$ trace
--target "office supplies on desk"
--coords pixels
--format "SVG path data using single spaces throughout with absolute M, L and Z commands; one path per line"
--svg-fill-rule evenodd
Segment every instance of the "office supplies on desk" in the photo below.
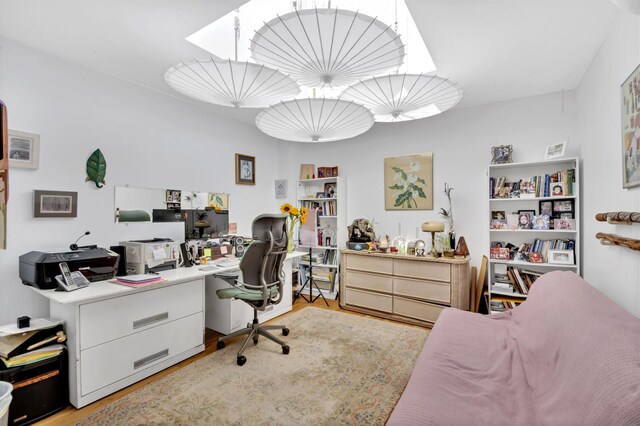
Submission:
M 84 246 L 75 251 L 61 252 L 49 252 L 33 251 L 19 256 L 19 275 L 23 284 L 32 286 L 41 289 L 55 289 L 59 284 L 55 278 L 60 273 L 59 266 L 60 262 L 66 262 L 71 272 L 80 271 L 91 282 L 111 279 L 116 273 L 119 256 L 110 250 L 94 246 Z
M 178 268 L 178 259 L 180 250 L 179 243 L 167 238 L 154 238 L 152 239 L 120 242 L 121 245 L 126 247 L 127 267 L 127 271 L 131 274 L 142 274 L 150 272 L 157 272 Z
M 30 328 L 18 329 L 16 325 L 12 324 L 0 327 L 0 356 L 8 359 L 28 352 L 30 346 L 53 336 L 58 332 L 63 330 L 63 321 L 47 319 L 32 319 Z
M 125 278 L 129 278 L 132 276 L 124 277 L 120 277 L 110 281 L 110 282 L 126 286 L 135 288 L 144 287 L 150 285 L 154 285 L 165 281 L 167 280 L 157 275 L 152 275 L 153 278 L 145 279 L 140 279 L 128 280 Z M 143 276 L 148 276 L 147 274 Z
M 71 272 L 66 262 L 59 262 L 59 267 L 62 275 L 56 275 L 56 280 L 60 286 L 64 291 L 72 291 L 86 287 L 89 285 L 89 282 L 80 271 Z
M 59 343 L 54 343 L 31 351 L 8 359 L 0 356 L 0 360 L 7 368 L 31 364 L 59 355 L 66 347 Z

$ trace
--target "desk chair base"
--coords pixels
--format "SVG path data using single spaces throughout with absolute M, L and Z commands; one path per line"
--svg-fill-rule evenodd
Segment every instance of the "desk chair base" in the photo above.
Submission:
M 289 354 L 290 348 L 286 343 L 267 331 L 268 330 L 282 330 L 282 334 L 286 337 L 289 333 L 289 329 L 285 326 L 279 325 L 260 325 L 258 322 L 257 313 L 254 309 L 254 318 L 252 323 L 248 323 L 246 328 L 237 331 L 218 339 L 217 345 L 217 349 L 222 349 L 226 346 L 225 341 L 235 337 L 247 334 L 247 336 L 241 348 L 237 354 L 237 363 L 240 367 L 246 363 L 246 357 L 242 355 L 248 345 L 249 341 L 253 340 L 254 345 L 258 344 L 259 336 L 261 335 L 281 345 L 283 354 Z

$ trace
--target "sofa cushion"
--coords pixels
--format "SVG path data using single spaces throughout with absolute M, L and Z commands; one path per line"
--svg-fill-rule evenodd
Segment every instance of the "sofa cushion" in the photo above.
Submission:
M 501 314 L 486 316 L 450 309 L 443 311 L 429 336 L 404 393 L 389 420 L 389 425 L 457 425 L 480 424 L 507 425 L 592 425 L 611 424 L 640 425 L 640 321 L 605 297 L 575 274 L 567 272 L 552 272 L 543 276 L 534 284 L 527 301 L 519 307 Z

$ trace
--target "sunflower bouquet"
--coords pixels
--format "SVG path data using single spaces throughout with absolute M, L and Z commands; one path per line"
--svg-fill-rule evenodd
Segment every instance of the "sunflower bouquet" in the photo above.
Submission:
M 298 222 L 302 224 L 306 223 L 308 211 L 304 206 L 300 209 L 295 207 L 288 203 L 285 203 L 279 208 L 282 213 L 288 214 L 288 220 L 289 224 L 288 237 L 289 238 L 288 245 L 288 250 L 292 252 L 295 246 L 294 241 L 294 234 L 295 226 Z

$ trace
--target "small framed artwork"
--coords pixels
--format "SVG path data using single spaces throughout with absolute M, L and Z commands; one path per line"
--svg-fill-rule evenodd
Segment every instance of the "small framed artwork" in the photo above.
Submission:
M 424 153 L 398 157 L 384 158 L 384 178 L 385 210 L 433 210 L 433 153 Z
M 506 217 L 505 211 L 492 211 L 491 214 L 491 218 L 494 219 L 505 219 Z
M 620 91 L 621 113 L 622 141 L 622 162 L 623 188 L 630 188 L 640 185 L 640 123 L 637 119 L 640 109 L 640 87 L 638 83 L 640 82 L 640 66 L 638 66 L 629 76 L 621 86 Z
M 503 241 L 492 241 L 491 244 L 491 248 L 505 248 L 505 244 L 506 245 Z
M 553 225 L 555 230 L 575 230 L 576 228 L 576 220 L 574 219 L 553 219 Z
M 538 215 L 533 218 L 533 224 L 532 228 L 536 230 L 548 230 L 549 228 L 549 220 L 550 220 L 549 216 L 543 215 Z
M 548 145 L 545 150 L 545 154 L 544 158 L 545 160 L 557 158 L 564 156 L 565 151 L 566 147 L 567 141 L 563 141 L 555 144 Z
M 574 209 L 573 200 L 569 199 L 565 199 L 567 200 L 563 200 L 553 201 L 553 211 L 556 212 L 573 212 Z
M 551 195 L 549 196 L 554 197 L 563 196 L 565 195 L 564 190 L 564 183 L 562 182 L 551 183 Z
M 280 180 L 275 180 L 275 198 L 286 198 L 287 196 L 287 180 L 285 179 L 278 179 Z
M 574 219 L 573 213 L 571 212 L 567 212 L 569 213 L 560 213 L 559 216 L 560 219 Z
M 325 192 L 327 198 L 335 198 L 336 196 L 336 184 L 334 183 L 325 183 L 324 186 L 324 194 Z
M 500 164 L 511 163 L 513 162 L 512 157 L 513 148 L 512 145 L 502 145 L 491 148 L 492 158 L 491 164 Z
M 314 172 L 315 170 L 315 165 L 313 164 L 301 164 L 300 169 L 300 175 L 299 179 L 303 180 L 306 179 L 311 179 L 315 178 Z
M 570 264 L 570 265 L 574 264 L 574 254 L 573 250 L 548 250 L 548 263 L 559 264 Z
M 533 225 L 533 219 L 536 215 L 535 210 L 518 210 L 518 222 L 517 229 L 531 229 Z
M 255 157 L 237 153 L 235 154 L 236 164 L 236 184 L 255 185 Z
M 57 217 L 77 217 L 77 192 L 50 191 L 42 190 L 34 190 L 34 217 L 52 218 Z
M 540 201 L 539 204 L 539 209 L 540 215 L 542 215 L 551 216 L 553 211 L 553 202 L 551 201 Z
M 36 134 L 12 130 L 8 130 L 8 139 L 9 163 L 11 167 L 31 169 L 38 169 L 39 165 L 39 150 L 40 136 Z
M 318 199 L 323 198 L 325 198 L 325 193 L 323 192 L 317 192 L 316 194 L 316 198 Z

